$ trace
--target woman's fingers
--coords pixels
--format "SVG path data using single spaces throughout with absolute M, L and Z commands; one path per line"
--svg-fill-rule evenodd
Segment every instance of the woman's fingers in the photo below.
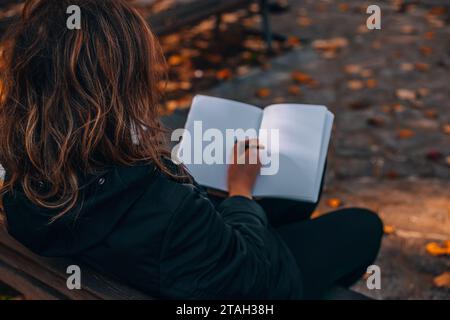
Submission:
M 260 145 L 259 140 L 257 139 L 249 139 L 244 141 L 237 141 L 234 147 L 233 158 L 234 156 L 232 163 L 237 164 L 259 164 L 259 150 L 264 149 L 264 146 Z

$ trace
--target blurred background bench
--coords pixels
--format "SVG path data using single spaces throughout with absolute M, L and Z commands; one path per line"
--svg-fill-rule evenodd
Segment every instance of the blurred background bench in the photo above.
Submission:
M 221 14 L 232 11 L 241 9 L 246 7 L 253 3 L 259 3 L 261 8 L 260 12 L 262 16 L 263 28 L 262 33 L 268 44 L 268 48 L 271 49 L 272 34 L 269 19 L 268 0 L 175 0 L 171 1 L 165 0 L 136 0 L 131 2 L 139 7 L 148 6 L 157 8 L 157 12 L 150 14 L 149 23 L 152 27 L 154 32 L 159 35 L 163 35 L 175 32 L 181 28 L 194 25 L 212 16 L 216 16 L 218 25 L 220 21 Z M 16 15 L 7 15 L 0 18 L 0 35 L 4 32 L 9 25 L 19 16 Z M 0 0 L 0 8 L 6 8 L 12 5 L 17 5 L 23 2 L 19 0 Z

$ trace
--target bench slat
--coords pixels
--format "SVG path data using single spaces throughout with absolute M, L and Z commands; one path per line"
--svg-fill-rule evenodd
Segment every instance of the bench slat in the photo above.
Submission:
M 183 27 L 191 25 L 212 16 L 223 13 L 239 9 L 249 5 L 250 4 L 255 2 L 255 0 L 198 0 L 191 3 L 179 5 L 161 12 L 155 15 L 149 17 L 149 23 L 156 34 L 161 35 L 173 32 Z
M 9 236 L 4 228 L 0 228 L 0 259 L 3 263 L 5 270 L 9 268 L 8 274 L 4 276 L 0 276 L 0 280 L 15 288 L 8 282 L 18 282 L 23 281 L 24 275 L 34 278 L 33 282 L 40 282 L 44 285 L 57 291 L 63 297 L 56 297 L 59 299 L 64 297 L 68 299 L 86 299 L 91 300 L 95 299 L 112 300 L 118 299 L 123 300 L 133 299 L 144 300 L 152 299 L 151 297 L 136 290 L 122 284 L 117 281 L 102 275 L 83 264 L 73 262 L 67 259 L 57 259 L 43 258 L 36 255 L 31 252 Z M 80 265 L 82 272 L 82 290 L 69 290 L 66 286 L 67 275 L 66 270 L 67 266 L 74 264 Z M 30 292 L 22 292 L 18 286 L 16 288 L 27 296 L 32 296 L 36 293 Z

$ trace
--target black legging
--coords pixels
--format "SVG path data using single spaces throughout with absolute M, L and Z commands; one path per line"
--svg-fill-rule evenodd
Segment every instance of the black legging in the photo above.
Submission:
M 270 224 L 280 235 L 290 249 L 297 262 L 300 271 L 303 284 L 303 299 L 320 299 L 330 289 L 335 285 L 340 285 L 348 287 L 355 283 L 365 272 L 368 266 L 375 262 L 380 246 L 383 233 L 383 224 L 377 214 L 366 209 L 350 208 L 335 211 L 315 219 L 310 219 L 318 203 L 309 203 L 296 201 L 276 199 L 264 199 L 257 201 L 266 211 Z M 221 198 L 211 196 L 216 202 Z
M 380 247 L 383 230 L 382 222 L 376 214 L 366 209 L 351 208 L 335 211 L 315 219 L 309 219 L 317 205 L 313 204 L 275 199 L 265 199 L 258 202 L 263 206 L 273 227 L 281 236 L 290 249 L 298 264 L 302 278 L 304 299 L 320 299 L 326 291 L 335 285 L 350 286 L 358 280 L 365 272 L 368 266 L 375 261 Z

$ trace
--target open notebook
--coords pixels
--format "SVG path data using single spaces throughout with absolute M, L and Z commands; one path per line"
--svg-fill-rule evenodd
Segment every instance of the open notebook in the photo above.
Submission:
M 211 164 L 200 161 L 187 161 L 185 150 L 189 150 L 192 155 L 199 146 L 199 142 L 193 143 L 195 129 L 199 134 L 199 123 L 204 133 L 209 129 L 215 129 L 222 133 L 223 137 L 227 137 L 227 129 L 253 129 L 254 135 L 247 138 L 259 138 L 261 143 L 266 148 L 263 153 L 267 153 L 264 163 L 271 175 L 259 175 L 253 194 L 256 197 L 284 198 L 309 202 L 317 202 L 334 118 L 325 106 L 294 104 L 279 104 L 267 106 L 264 110 L 251 105 L 224 99 L 199 95 L 194 98 L 185 128 L 189 135 L 185 132 L 179 146 L 178 157 L 186 166 L 198 183 L 207 187 L 227 192 L 227 157 L 231 156 L 231 152 L 233 144 L 223 143 L 223 149 L 218 153 L 223 155 L 223 162 Z M 200 143 L 204 151 L 214 138 L 203 139 Z M 263 136 L 260 132 L 266 132 Z

